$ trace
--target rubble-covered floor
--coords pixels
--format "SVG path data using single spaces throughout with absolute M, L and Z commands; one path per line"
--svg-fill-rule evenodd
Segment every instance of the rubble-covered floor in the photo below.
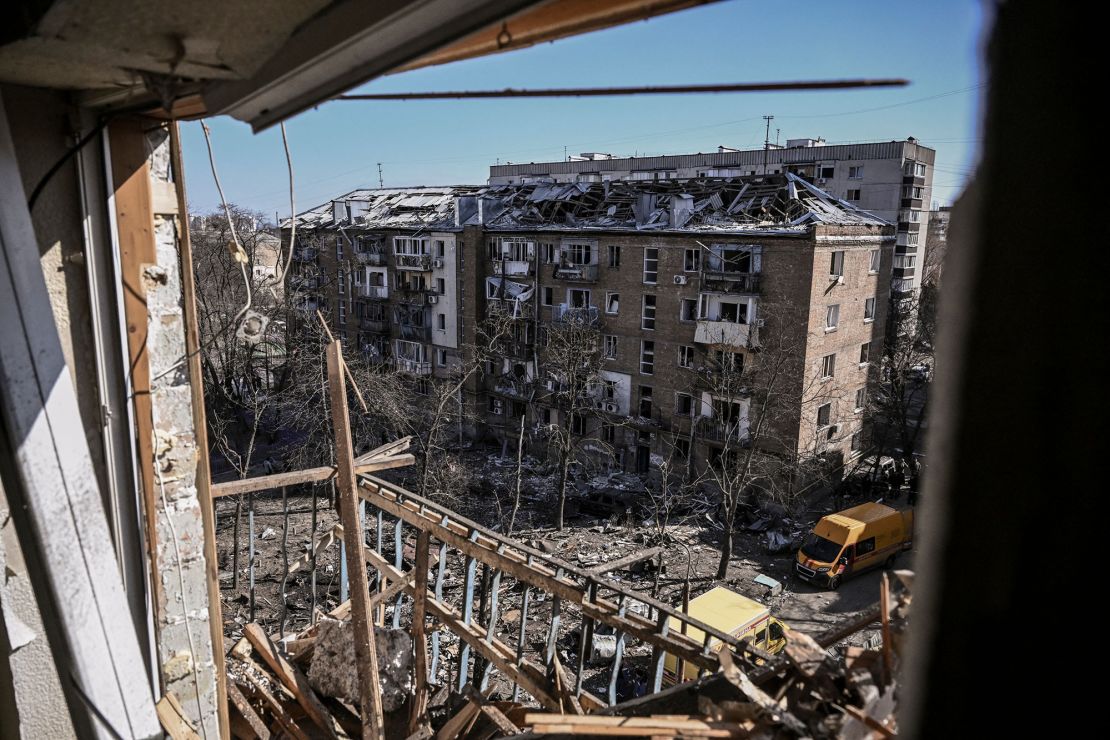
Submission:
M 745 529 L 736 536 L 734 555 L 725 585 L 767 604 L 775 615 L 800 631 L 817 634 L 859 615 L 878 601 L 880 572 L 876 571 L 848 581 L 836 592 L 819 590 L 791 577 L 793 550 L 771 555 L 765 551 L 765 534 Z M 654 545 L 654 530 L 642 516 L 609 523 L 589 516 L 572 517 L 562 533 L 553 529 L 554 478 L 533 462 L 533 475 L 525 475 L 521 508 L 513 535 L 570 562 L 589 569 Z M 659 598 L 680 605 L 688 552 L 693 596 L 721 583 L 715 577 L 719 556 L 716 540 L 718 532 L 705 510 L 694 510 L 668 527 L 664 553 L 664 570 L 659 579 Z M 255 618 L 270 635 L 278 633 L 281 616 L 282 552 L 282 508 L 280 492 L 272 491 L 255 496 Z M 250 619 L 246 504 L 243 511 L 240 539 L 240 575 L 238 591 L 230 588 L 234 500 L 217 500 L 219 562 L 225 637 L 230 648 Z M 464 453 L 474 468 L 481 471 L 479 485 L 487 494 L 450 502 L 452 509 L 485 525 L 497 529 L 508 517 L 509 493 L 515 485 L 515 460 L 499 460 L 495 450 L 480 448 Z M 291 563 L 307 553 L 312 523 L 312 496 L 308 488 L 289 489 L 288 559 Z M 339 605 L 339 542 L 322 550 L 317 559 L 315 607 L 323 614 Z M 301 568 L 288 578 L 286 633 L 303 629 L 311 622 L 312 580 L 310 569 Z M 500 596 L 501 631 L 513 644 L 519 624 L 519 593 L 507 591 Z M 543 644 L 545 616 L 551 606 L 533 602 L 530 612 L 529 648 L 538 652 Z M 339 521 L 326 495 L 327 487 L 319 487 L 316 517 L 317 538 Z M 636 573 L 626 570 L 610 574 L 640 591 L 651 592 L 656 576 L 646 569 Z M 834 506 L 830 499 L 808 511 L 806 519 L 787 523 L 786 528 L 799 533 Z M 761 572 L 783 583 L 783 593 L 772 597 L 752 579 Z M 462 563 L 448 560 L 447 593 L 462 587 Z M 604 694 L 603 666 L 587 672 L 587 689 Z M 847 643 L 866 646 L 878 640 L 877 630 L 859 632 Z M 416 475 L 411 471 L 389 471 L 385 476 L 402 483 Z M 443 648 L 450 656 L 457 648 L 457 639 L 447 634 Z M 385 526 L 386 553 L 392 558 L 392 526 Z M 490 490 L 501 491 L 500 507 L 491 504 Z M 912 553 L 901 557 L 898 567 L 912 567 Z M 619 487 L 630 476 L 618 476 L 605 482 Z M 573 633 L 576 624 L 564 620 L 564 634 Z M 634 667 L 639 661 L 633 651 L 626 662 Z M 373 539 L 374 526 L 371 520 L 368 531 Z M 576 652 L 566 638 L 562 644 Z

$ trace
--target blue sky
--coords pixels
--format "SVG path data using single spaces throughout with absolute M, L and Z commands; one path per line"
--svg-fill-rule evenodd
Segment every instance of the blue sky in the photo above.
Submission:
M 830 142 L 901 139 L 912 135 L 938 151 L 933 198 L 944 205 L 957 197 L 974 165 L 978 148 L 977 112 L 982 91 L 979 57 L 982 11 L 976 0 L 938 0 L 929 4 L 865 0 L 845 4 L 807 0 L 777 4 L 734 0 L 500 55 L 384 77 L 355 91 L 387 92 L 624 85 L 694 84 L 900 76 L 912 81 L 907 88 L 852 91 L 514 100 L 329 102 L 286 122 L 296 177 L 297 211 L 305 210 L 358 187 L 377 187 L 380 161 L 386 186 L 482 184 L 492 163 L 561 160 L 566 152 L 603 151 L 621 155 L 708 152 L 720 145 L 757 149 L 764 139 L 764 115 L 773 115 L 783 138 L 823 137 Z M 278 128 L 254 135 L 246 124 L 222 116 L 209 120 L 218 171 L 228 200 L 270 214 L 288 215 L 288 179 Z M 199 121 L 182 123 L 187 186 L 191 211 L 209 211 L 219 205 Z

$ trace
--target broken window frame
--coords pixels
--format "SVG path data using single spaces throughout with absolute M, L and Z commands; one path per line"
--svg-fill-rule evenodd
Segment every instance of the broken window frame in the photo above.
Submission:
M 834 331 L 838 328 L 840 304 L 831 304 L 827 306 L 825 328 L 826 333 Z
M 832 402 L 823 404 L 817 408 L 816 425 L 819 431 L 832 426 Z
M 618 339 L 617 335 L 603 335 L 603 357 L 607 359 L 617 360 L 618 344 Z
M 640 366 L 640 374 L 645 375 L 654 375 L 655 342 L 652 340 L 641 340 L 640 359 L 639 368 Z
M 827 380 L 833 378 L 835 374 L 836 352 L 823 356 L 821 360 L 821 380 Z
M 619 306 L 620 294 L 612 291 L 607 291 L 605 301 L 605 312 L 609 315 L 619 315 Z
M 684 368 L 691 369 L 694 367 L 695 355 L 695 347 L 688 345 L 680 345 L 678 348 L 678 366 Z
M 875 316 L 876 298 L 874 297 L 867 297 L 864 302 L 864 315 L 863 319 L 866 324 L 874 321 Z
M 656 326 L 656 296 L 652 294 L 643 294 L 642 299 L 641 324 L 641 330 L 655 331 Z
M 843 250 L 835 250 L 830 253 L 830 270 L 829 275 L 833 278 L 838 278 L 843 277 L 844 273 L 845 253 Z
M 870 250 L 869 259 L 869 274 L 876 274 L 880 271 L 881 257 L 881 250 L 877 249 Z
M 659 248 L 646 247 L 644 250 L 643 265 L 643 284 L 650 285 L 656 285 L 658 281 L 659 263 Z

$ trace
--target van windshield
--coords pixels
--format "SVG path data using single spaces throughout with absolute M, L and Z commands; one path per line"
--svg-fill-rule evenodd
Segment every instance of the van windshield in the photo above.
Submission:
M 841 549 L 841 545 L 811 532 L 807 537 L 801 548 L 801 552 L 810 559 L 821 562 L 830 563 L 834 561 Z

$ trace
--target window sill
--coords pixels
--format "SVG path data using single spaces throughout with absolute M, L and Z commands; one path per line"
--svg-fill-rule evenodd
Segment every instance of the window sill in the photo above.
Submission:
M 819 382 L 824 383 L 833 380 L 834 376 L 828 376 L 820 377 Z
M 869 324 L 870 324 L 874 322 L 874 318 L 865 318 L 862 323 Z
M 858 367 L 862 369 L 863 368 L 867 368 L 870 364 L 869 360 L 868 362 L 862 362 L 858 363 Z
M 824 332 L 826 334 L 836 332 L 838 327 L 825 327 Z
M 853 410 L 853 414 L 860 414 L 865 410 L 862 408 L 857 408 Z

